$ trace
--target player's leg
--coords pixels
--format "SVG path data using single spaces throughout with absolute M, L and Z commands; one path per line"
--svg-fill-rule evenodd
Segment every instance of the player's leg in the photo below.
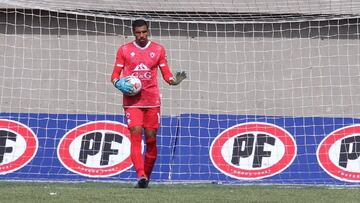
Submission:
M 142 143 L 142 127 L 140 126 L 135 126 L 130 128 L 131 142 L 131 147 L 130 149 L 131 159 L 133 163 L 135 170 L 137 174 L 138 178 L 145 177 L 146 177 L 143 164 L 144 163 L 143 158 L 143 156 L 141 152 L 142 150 L 141 141 Z
M 144 171 L 144 163 L 142 153 L 141 154 L 142 148 L 141 144 L 142 142 L 142 137 L 143 113 L 141 109 L 135 108 L 125 108 L 125 113 L 127 120 L 128 127 L 130 132 L 130 139 L 131 143 L 130 152 L 131 159 L 133 163 L 136 172 L 139 179 L 143 178 L 141 177 L 146 177 L 146 175 Z
M 157 130 L 159 128 L 160 118 L 160 108 L 150 108 L 145 110 L 144 119 L 145 137 L 146 147 L 144 165 L 144 169 L 146 176 L 150 179 L 151 174 L 157 158 L 157 144 L 156 140 Z
M 151 129 L 147 128 L 146 130 L 145 128 L 145 137 L 146 147 L 144 165 L 144 171 L 147 177 L 150 179 L 151 174 L 157 158 L 157 146 L 156 139 L 157 129 Z

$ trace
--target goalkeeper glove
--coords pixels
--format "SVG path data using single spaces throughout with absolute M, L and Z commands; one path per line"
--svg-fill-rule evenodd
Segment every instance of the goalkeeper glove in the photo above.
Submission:
M 114 82 L 114 86 L 118 89 L 123 93 L 125 94 L 129 94 L 131 93 L 133 89 L 133 85 L 130 83 L 128 83 L 129 78 L 128 77 L 124 77 Z
M 187 78 L 187 75 L 185 71 L 177 71 L 175 75 L 175 78 L 170 78 L 170 85 L 176 85 L 180 84 L 183 80 Z

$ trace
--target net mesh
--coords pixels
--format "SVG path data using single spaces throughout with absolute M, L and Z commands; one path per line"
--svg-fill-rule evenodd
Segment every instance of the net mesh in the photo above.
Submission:
M 220 2 L 206 1 L 103 1 L 16 1 L 0 1 L 0 60 L 0 110 L 2 117 L 18 120 L 35 115 L 48 116 L 65 114 L 63 119 L 60 115 L 57 121 L 87 122 L 94 115 L 122 115 L 121 96 L 109 81 L 117 48 L 121 45 L 132 40 L 131 23 L 133 19 L 144 18 L 150 22 L 150 38 L 166 47 L 170 67 L 173 71 L 180 69 L 188 72 L 189 78 L 177 88 L 168 87 L 164 82 L 160 82 L 162 97 L 162 113 L 164 117 L 183 115 L 182 125 L 188 121 L 188 126 L 180 132 L 167 132 L 167 128 L 178 124 L 171 119 L 162 123 L 163 146 L 160 159 L 169 164 L 157 166 L 154 172 L 162 179 L 185 175 L 189 170 L 195 179 L 206 179 L 203 175 L 217 181 L 221 173 L 212 171 L 210 159 L 204 163 L 201 159 L 203 147 L 210 148 L 212 137 L 201 137 L 202 131 L 219 133 L 226 128 L 223 123 L 232 124 L 253 119 L 254 115 L 271 121 L 272 116 L 299 117 L 315 120 L 319 117 L 355 118 L 360 116 L 360 56 L 359 25 L 360 3 L 352 1 L 257 1 L 244 1 L 236 3 L 229 0 Z M 34 129 L 39 132 L 44 129 L 71 130 L 73 126 L 50 126 L 43 123 Z M 54 146 L 41 146 L 42 152 L 54 148 L 59 139 L 46 134 L 41 142 L 54 139 Z M 193 114 L 210 117 L 205 123 L 193 124 Z M 56 155 L 51 158 L 53 163 L 59 177 L 70 173 L 56 166 Z M 176 150 L 191 144 L 190 156 Z M 313 135 L 308 139 L 315 140 L 311 145 L 317 145 L 321 141 Z M 306 122 L 299 126 L 291 123 L 289 127 L 307 128 Z M 317 160 L 307 159 L 307 166 L 317 164 Z M 305 155 L 315 156 L 316 151 L 306 151 Z M 199 131 L 200 137 L 185 132 Z M 29 170 L 28 175 L 40 173 Z M 299 161 L 294 163 L 296 167 L 302 165 Z M 246 115 L 240 119 L 233 115 Z M 310 169 L 303 172 L 310 176 Z M 69 114 L 82 115 L 74 118 Z M 128 174 L 123 180 L 133 177 Z M 31 121 L 25 118 L 25 124 Z M 39 166 L 31 162 L 34 168 Z M 327 123 L 320 123 L 324 128 Z

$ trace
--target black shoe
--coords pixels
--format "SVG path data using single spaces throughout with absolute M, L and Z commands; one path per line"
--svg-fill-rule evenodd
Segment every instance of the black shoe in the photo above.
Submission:
M 138 181 L 136 186 L 134 187 L 137 188 L 147 188 L 149 183 L 149 180 L 145 177 L 141 177 Z

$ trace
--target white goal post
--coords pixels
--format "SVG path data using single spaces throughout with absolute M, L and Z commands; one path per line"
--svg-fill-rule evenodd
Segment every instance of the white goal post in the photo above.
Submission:
M 273 1 L 268 0 L 235 2 L 228 0 L 217 2 L 209 0 L 199 1 L 102 1 L 88 0 L 72 1 L 64 0 L 14 1 L 0 0 L 0 175 L 0 179 L 29 180 L 97 180 L 128 181 L 137 178 L 128 158 L 129 141 L 126 132 L 120 93 L 111 85 L 110 78 L 117 48 L 121 45 L 132 40 L 131 21 L 140 18 L 147 20 L 150 26 L 150 39 L 159 42 L 166 48 L 171 71 L 182 69 L 188 72 L 189 77 L 179 87 L 169 87 L 158 77 L 162 95 L 161 126 L 158 137 L 159 155 L 153 177 L 155 181 L 218 182 L 266 184 L 319 184 L 354 185 L 360 183 L 360 147 L 357 142 L 360 136 L 360 3 L 352 1 L 303 0 Z M 88 155 L 83 151 L 88 146 Z

